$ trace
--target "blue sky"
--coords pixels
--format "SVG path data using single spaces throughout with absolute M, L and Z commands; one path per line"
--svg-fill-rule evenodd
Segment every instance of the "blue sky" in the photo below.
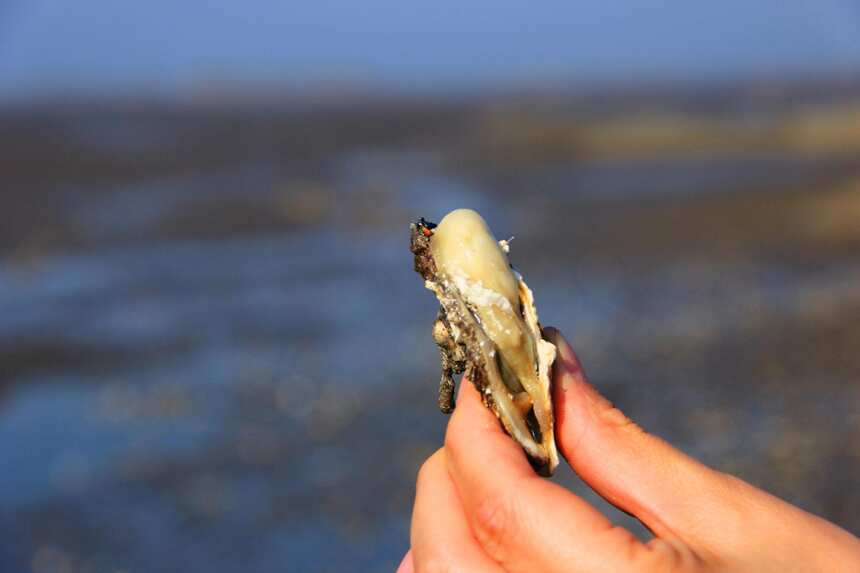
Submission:
M 0 4 L 0 97 L 76 92 L 101 94 L 133 92 L 182 93 L 210 86 L 283 86 L 300 88 L 328 82 L 347 82 L 378 89 L 437 90 L 500 86 L 550 80 L 578 85 L 605 80 L 694 79 L 742 75 L 771 75 L 860 70 L 860 4 L 854 0 L 724 0 L 720 2 L 620 0 L 520 2 L 489 0 L 416 2 L 405 0 L 296 1 L 252 0 L 227 2 L 212 0 L 6 0 Z

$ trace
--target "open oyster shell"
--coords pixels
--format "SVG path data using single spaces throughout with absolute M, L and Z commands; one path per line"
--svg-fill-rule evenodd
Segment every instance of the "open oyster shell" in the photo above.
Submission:
M 440 410 L 448 414 L 454 407 L 454 375 L 464 372 L 480 392 L 484 402 L 498 417 L 507 433 L 522 446 L 535 469 L 542 475 L 551 475 L 558 464 L 550 389 L 551 368 L 556 354 L 555 346 L 543 339 L 532 293 L 520 275 L 512 269 L 507 259 L 508 243 L 495 239 L 481 216 L 473 210 L 459 209 L 448 214 L 437 226 L 422 219 L 411 226 L 411 250 L 415 257 L 415 270 L 424 278 L 426 287 L 434 292 L 440 303 L 440 310 L 433 327 L 433 337 L 441 351 L 442 371 L 439 393 Z

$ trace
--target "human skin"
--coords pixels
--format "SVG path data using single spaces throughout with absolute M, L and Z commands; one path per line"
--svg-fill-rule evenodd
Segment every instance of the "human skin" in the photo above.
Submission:
M 558 347 L 553 387 L 557 444 L 568 463 L 589 486 L 615 506 L 639 519 L 655 536 L 643 543 L 628 531 L 611 523 L 603 514 L 569 490 L 535 475 L 519 446 L 505 434 L 470 382 L 461 384 L 457 407 L 449 422 L 443 447 L 431 456 L 419 470 L 412 520 L 411 546 L 397 573 L 466 571 L 471 572 L 746 571 L 763 572 L 860 571 L 860 540 L 838 526 L 789 504 L 730 475 L 713 470 L 638 427 L 589 385 L 572 349 L 557 330 L 549 328 L 544 335 Z

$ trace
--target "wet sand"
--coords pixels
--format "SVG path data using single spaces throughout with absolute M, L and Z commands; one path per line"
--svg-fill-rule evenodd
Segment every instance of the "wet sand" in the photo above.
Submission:
M 521 160 L 487 153 L 482 138 L 489 104 L 410 102 L 298 111 L 137 109 L 71 110 L 6 115 L 0 146 L 5 188 L 0 228 L 0 453 L 11 469 L 0 481 L 0 568 L 14 570 L 247 571 L 391 571 L 405 550 L 415 471 L 441 442 L 446 418 L 436 410 L 437 353 L 428 334 L 436 304 L 411 269 L 407 223 L 420 215 L 436 220 L 453 207 L 477 207 L 500 235 L 515 235 L 511 257 L 535 290 L 543 322 L 559 326 L 572 340 L 596 386 L 647 429 L 710 463 L 860 533 L 860 352 L 860 161 L 851 148 L 810 152 L 776 147 L 764 153 L 687 153 L 672 147 L 649 157 L 528 149 Z M 643 529 L 599 500 L 567 470 L 557 477 L 642 536 Z

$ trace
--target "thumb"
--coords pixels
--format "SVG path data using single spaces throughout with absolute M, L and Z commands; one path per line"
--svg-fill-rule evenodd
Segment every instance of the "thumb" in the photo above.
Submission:
M 556 438 L 561 452 L 577 474 L 607 501 L 638 518 L 658 537 L 674 537 L 694 544 L 712 534 L 712 528 L 725 523 L 726 496 L 722 495 L 730 486 L 721 474 L 712 470 L 658 438 L 643 431 L 595 390 L 587 381 L 576 355 L 558 330 L 547 327 L 544 335 L 557 346 L 558 352 L 553 375 L 553 400 L 557 419 Z

